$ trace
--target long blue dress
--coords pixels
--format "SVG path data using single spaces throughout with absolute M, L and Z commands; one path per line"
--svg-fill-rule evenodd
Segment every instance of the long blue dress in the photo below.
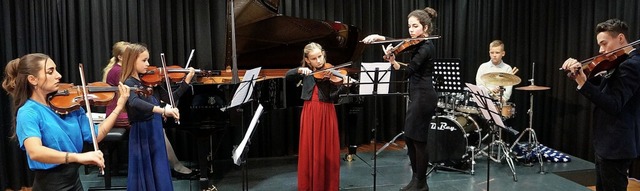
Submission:
M 159 101 L 153 95 L 142 95 L 132 92 L 127 103 L 127 110 L 131 126 L 129 134 L 129 149 L 127 190 L 142 191 L 150 191 L 173 190 L 170 167 L 166 150 L 163 129 L 162 118 L 160 114 L 151 113 L 151 107 L 159 105 Z M 142 85 L 138 80 L 130 78 L 124 83 L 129 86 Z

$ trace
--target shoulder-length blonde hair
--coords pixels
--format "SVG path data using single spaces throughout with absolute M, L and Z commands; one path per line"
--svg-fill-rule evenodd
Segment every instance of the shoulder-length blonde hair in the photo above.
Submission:
M 313 69 L 313 66 L 312 66 L 304 60 L 307 58 L 309 53 L 310 53 L 314 50 L 320 50 L 324 56 L 325 52 L 320 44 L 313 42 L 311 42 L 304 47 L 303 52 L 303 56 L 301 62 L 301 66 L 304 67 L 306 67 L 305 66 L 310 68 Z

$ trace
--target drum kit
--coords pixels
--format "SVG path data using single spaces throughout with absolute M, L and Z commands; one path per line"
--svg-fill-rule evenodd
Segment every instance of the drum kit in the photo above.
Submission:
M 514 176 L 514 181 L 517 181 L 515 174 L 514 166 L 510 156 L 511 150 L 525 134 L 529 133 L 529 145 L 538 148 L 538 141 L 536 137 L 535 132 L 532 128 L 533 106 L 533 92 L 545 90 L 549 90 L 551 87 L 540 86 L 536 86 L 532 77 L 530 86 L 515 87 L 516 91 L 517 90 L 530 92 L 530 106 L 527 112 L 529 116 L 529 126 L 519 136 L 511 147 L 507 148 L 506 144 L 502 140 L 501 133 L 496 133 L 496 136 L 491 136 L 489 125 L 486 120 L 481 114 L 480 109 L 476 103 L 472 100 L 470 91 L 447 93 L 440 93 L 438 101 L 438 109 L 437 116 L 433 118 L 431 125 L 431 129 L 438 129 L 443 128 L 451 131 L 429 131 L 435 133 L 438 138 L 438 142 L 446 141 L 447 153 L 439 153 L 435 155 L 446 156 L 444 160 L 465 163 L 470 163 L 470 170 L 469 172 L 458 169 L 452 169 L 462 172 L 474 174 L 474 170 L 475 158 L 481 155 L 485 155 L 496 162 L 506 159 L 510 166 Z M 483 74 L 481 78 L 485 83 L 500 87 L 497 96 L 491 96 L 498 110 L 499 114 L 503 120 L 511 119 L 515 117 L 516 111 L 516 105 L 511 102 L 506 102 L 502 100 L 503 86 L 513 86 L 519 84 L 521 81 L 520 77 L 510 73 L 498 72 Z M 544 173 L 543 168 L 543 161 L 541 157 L 540 152 L 536 152 L 540 163 L 540 173 Z M 495 157 L 489 154 L 488 150 L 494 149 L 493 146 L 498 146 L 498 153 Z M 500 151 L 504 152 L 504 156 L 500 156 Z M 484 143 L 486 146 L 481 148 Z

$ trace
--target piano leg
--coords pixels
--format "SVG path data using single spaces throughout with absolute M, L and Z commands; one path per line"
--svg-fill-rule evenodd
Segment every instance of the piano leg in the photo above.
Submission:
M 197 136 L 198 158 L 198 162 L 200 170 L 200 177 L 199 179 L 201 191 L 202 190 L 208 189 L 211 184 L 208 178 L 209 173 L 209 169 L 208 164 L 209 164 L 208 159 L 210 155 L 210 149 L 205 145 L 209 145 L 209 140 L 210 136 Z

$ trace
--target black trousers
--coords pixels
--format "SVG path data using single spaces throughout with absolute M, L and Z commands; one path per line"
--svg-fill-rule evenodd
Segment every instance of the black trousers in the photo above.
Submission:
M 596 191 L 626 191 L 628 182 L 628 171 L 633 160 L 634 159 L 606 159 L 602 158 L 596 154 L 596 161 L 595 165 L 596 171 Z
M 38 170 L 34 171 L 35 175 L 33 189 L 35 191 L 50 191 L 54 190 L 59 191 L 82 191 L 83 189 L 79 176 L 78 170 L 80 166 L 80 164 L 71 163 L 73 164 L 62 164 L 54 168 L 46 170 Z

